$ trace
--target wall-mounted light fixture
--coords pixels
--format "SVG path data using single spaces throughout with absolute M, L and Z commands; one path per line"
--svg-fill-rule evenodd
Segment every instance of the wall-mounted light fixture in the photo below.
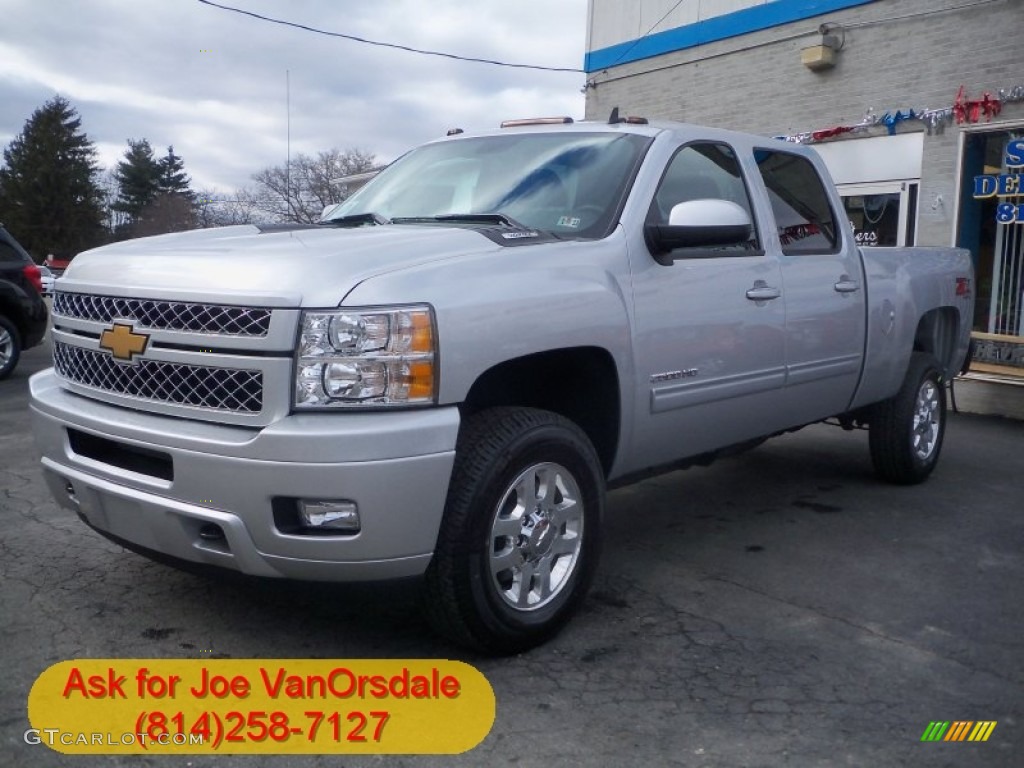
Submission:
M 818 44 L 803 48 L 801 52 L 801 63 L 814 72 L 826 70 L 835 66 L 837 53 L 842 49 L 845 43 L 845 31 L 837 25 L 822 24 L 818 29 L 820 37 Z M 842 33 L 841 37 L 836 32 Z

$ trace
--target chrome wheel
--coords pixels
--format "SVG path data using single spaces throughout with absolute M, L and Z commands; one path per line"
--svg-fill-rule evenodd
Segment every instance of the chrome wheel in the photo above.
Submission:
M 0 326 L 0 370 L 7 365 L 14 354 L 14 338 L 7 330 Z
M 584 518 L 583 500 L 576 480 L 566 468 L 554 463 L 546 462 L 532 465 L 517 476 L 504 493 L 495 511 L 489 533 L 489 568 L 493 586 L 506 604 L 519 611 L 532 611 L 545 606 L 560 593 L 569 582 L 578 561 L 583 540 Z
M 603 468 L 587 435 L 574 423 L 560 415 L 539 409 L 497 406 L 468 416 L 461 424 L 447 500 L 435 552 L 424 578 L 424 612 L 435 628 L 450 639 L 486 653 L 518 653 L 538 645 L 558 631 L 581 604 L 593 578 L 600 552 L 604 499 Z
M 926 379 L 921 385 L 917 394 L 914 410 L 912 429 L 912 443 L 914 454 L 919 460 L 924 461 L 928 459 L 934 451 L 937 444 L 940 428 L 940 394 L 937 386 L 932 380 Z
M 874 405 L 868 412 L 870 427 L 869 442 L 872 460 L 876 471 L 882 478 L 891 482 L 905 485 L 919 483 L 926 479 L 937 464 L 943 441 L 946 413 L 945 397 L 942 369 L 931 354 L 916 350 L 911 356 L 906 375 L 899 391 L 890 398 Z

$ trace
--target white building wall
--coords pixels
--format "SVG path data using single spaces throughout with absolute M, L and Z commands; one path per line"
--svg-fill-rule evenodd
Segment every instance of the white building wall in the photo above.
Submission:
M 629 2 L 621 0 L 591 0 L 591 23 L 587 39 L 587 50 L 592 51 L 637 39 L 653 28 L 656 32 L 692 24 L 749 7 L 768 4 L 777 0 L 702 0 L 698 2 L 670 0 L 644 0 Z
M 779 26 L 588 73 L 586 118 L 603 119 L 617 106 L 622 114 L 684 121 L 775 136 L 858 123 L 870 107 L 880 115 L 886 111 L 949 107 L 962 84 L 970 98 L 980 98 L 983 92 L 1024 84 L 1024 8 L 1020 0 L 977 0 L 968 8 L 963 0 L 880 0 Z M 924 136 L 917 241 L 921 245 L 949 245 L 954 239 L 960 128 L 953 124 L 942 135 Z M 820 42 L 819 25 L 824 22 L 845 26 L 845 41 L 833 69 L 814 73 L 801 64 L 801 49 Z M 1006 104 L 998 120 L 1024 123 L 1024 103 Z M 601 7 L 617 5 L 613 0 L 593 0 L 594 29 L 602 27 Z M 919 121 L 898 125 L 899 133 L 925 130 Z M 618 1 L 619 6 L 654 6 L 659 4 Z M 863 135 L 886 136 L 886 130 L 880 126 Z

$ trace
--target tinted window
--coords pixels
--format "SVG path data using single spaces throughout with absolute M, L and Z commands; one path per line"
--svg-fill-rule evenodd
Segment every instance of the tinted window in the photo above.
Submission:
M 703 199 L 723 199 L 737 204 L 745 210 L 753 223 L 750 201 L 735 153 L 729 146 L 721 144 L 691 144 L 681 148 L 671 161 L 659 185 L 648 215 L 648 223 L 667 224 L 672 207 L 682 202 Z M 759 247 L 756 226 L 748 242 L 734 245 L 715 247 L 711 249 L 725 253 L 758 251 Z M 708 251 L 705 246 L 700 251 Z
M 821 180 L 812 163 L 802 156 L 762 149 L 755 152 L 755 157 L 770 198 L 783 252 L 789 255 L 835 252 L 839 245 L 839 236 L 834 215 Z

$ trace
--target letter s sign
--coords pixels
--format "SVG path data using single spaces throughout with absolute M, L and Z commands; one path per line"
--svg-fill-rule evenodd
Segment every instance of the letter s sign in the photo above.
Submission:
M 1019 167 L 1024 166 L 1024 139 L 1016 139 L 1008 142 L 1006 149 L 1006 164 L 1010 167 Z

